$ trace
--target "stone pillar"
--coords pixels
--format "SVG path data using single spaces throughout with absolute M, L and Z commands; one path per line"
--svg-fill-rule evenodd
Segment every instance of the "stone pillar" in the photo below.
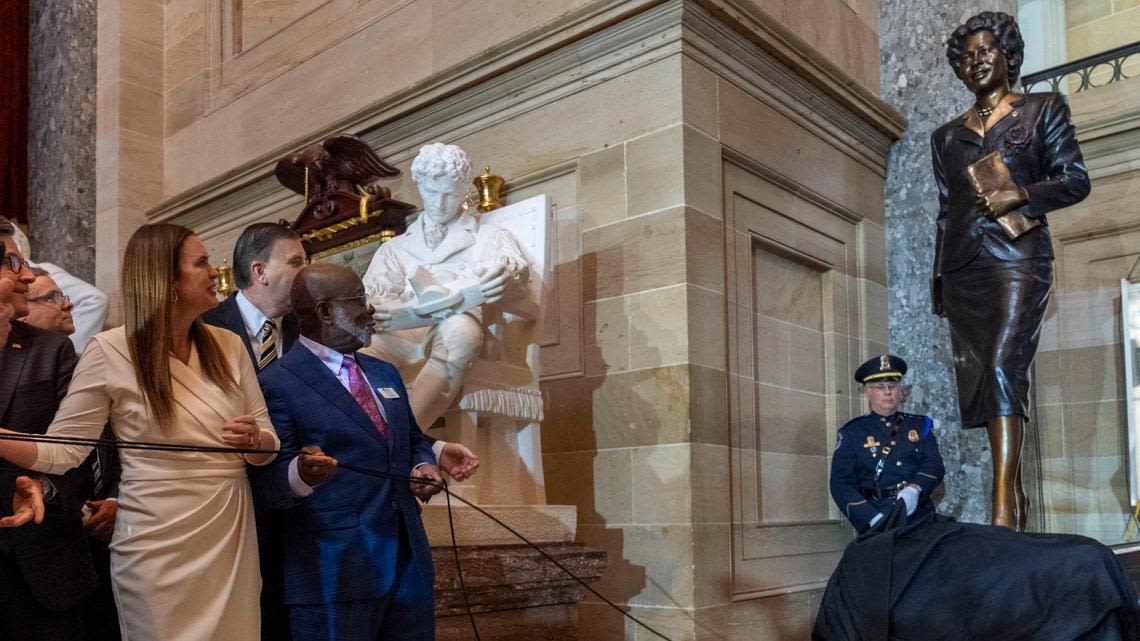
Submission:
M 96 0 L 73 0 L 68 2 L 33 0 L 30 5 L 29 76 L 28 217 L 33 258 L 58 264 L 83 279 L 93 281 L 95 270 L 95 143 L 96 41 L 97 21 Z
M 97 192 L 95 202 L 95 240 L 98 250 L 94 263 L 94 284 L 110 296 L 109 325 L 123 323 L 119 285 L 121 258 L 130 237 L 137 228 L 148 221 L 145 212 L 161 203 L 163 196 L 163 157 L 165 57 L 164 52 L 164 3 L 160 0 L 98 0 L 98 64 L 95 96 L 98 116 L 95 137 Z
M 1013 0 L 883 0 L 880 5 L 881 97 L 905 116 L 910 125 L 890 153 L 885 199 L 891 350 L 910 362 L 910 396 L 905 406 L 909 411 L 928 414 L 939 422 L 938 436 L 946 466 L 945 495 L 938 504 L 939 511 L 964 521 L 988 522 L 991 460 L 984 430 L 961 431 L 947 321 L 930 314 L 929 278 L 933 261 L 937 193 L 932 174 L 929 138 L 935 128 L 969 108 L 971 97 L 952 72 L 946 60 L 942 43 L 955 27 L 982 10 L 999 10 L 1016 15 L 1017 3 Z

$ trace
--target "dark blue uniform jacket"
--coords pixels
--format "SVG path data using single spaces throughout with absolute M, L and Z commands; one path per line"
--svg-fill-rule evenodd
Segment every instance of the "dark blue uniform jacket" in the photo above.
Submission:
M 917 484 L 921 489 L 918 508 L 911 518 L 916 519 L 934 510 L 930 495 L 941 482 L 945 473 L 930 417 L 897 412 L 888 418 L 872 413 L 851 420 L 839 430 L 831 468 L 830 491 L 838 507 L 859 532 L 866 531 L 875 515 L 890 509 L 892 499 L 877 499 L 874 494 L 877 486 L 883 495 L 897 488 L 900 482 Z

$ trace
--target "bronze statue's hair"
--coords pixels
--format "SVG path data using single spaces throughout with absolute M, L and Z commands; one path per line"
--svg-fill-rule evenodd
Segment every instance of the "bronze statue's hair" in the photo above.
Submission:
M 1000 46 L 1006 59 L 1010 83 L 1015 83 L 1020 75 L 1020 70 L 1024 57 L 1024 42 L 1015 18 L 1003 12 L 984 11 L 968 19 L 965 24 L 958 26 L 946 41 L 946 55 L 949 63 L 957 76 L 961 67 L 961 58 L 967 37 L 981 31 L 989 31 Z
M 173 347 L 172 308 L 175 301 L 174 283 L 180 275 L 180 261 L 184 243 L 193 233 L 190 229 L 174 224 L 159 223 L 141 226 L 129 240 L 123 257 L 122 282 L 128 348 L 134 365 L 138 384 L 153 418 L 165 433 L 174 427 L 174 402 L 170 363 L 170 354 Z M 237 386 L 220 347 L 199 319 L 195 319 L 190 330 L 190 338 L 196 349 L 206 377 L 224 391 L 233 392 Z

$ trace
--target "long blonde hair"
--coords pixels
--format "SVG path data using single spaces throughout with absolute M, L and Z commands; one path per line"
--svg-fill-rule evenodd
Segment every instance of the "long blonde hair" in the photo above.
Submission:
M 158 223 L 141 226 L 129 239 L 124 255 L 122 273 L 127 342 L 139 386 L 152 416 L 164 433 L 170 433 L 174 422 L 174 404 L 170 362 L 170 354 L 173 348 L 172 309 L 175 297 L 174 282 L 180 277 L 180 259 L 184 243 L 193 233 L 190 229 L 176 224 Z M 224 391 L 233 393 L 237 388 L 236 381 L 226 362 L 221 348 L 199 319 L 195 319 L 190 330 L 190 338 L 196 348 L 206 377 Z

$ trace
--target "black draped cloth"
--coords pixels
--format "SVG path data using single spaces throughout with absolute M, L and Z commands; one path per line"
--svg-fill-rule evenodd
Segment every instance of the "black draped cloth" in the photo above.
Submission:
M 1023 534 L 1001 527 L 960 523 L 934 513 L 907 525 L 904 504 L 900 501 L 890 514 L 848 546 L 825 591 L 812 636 L 813 641 L 1097 641 L 1140 640 L 1140 609 L 1134 587 L 1111 549 L 1087 537 L 1055 534 Z

